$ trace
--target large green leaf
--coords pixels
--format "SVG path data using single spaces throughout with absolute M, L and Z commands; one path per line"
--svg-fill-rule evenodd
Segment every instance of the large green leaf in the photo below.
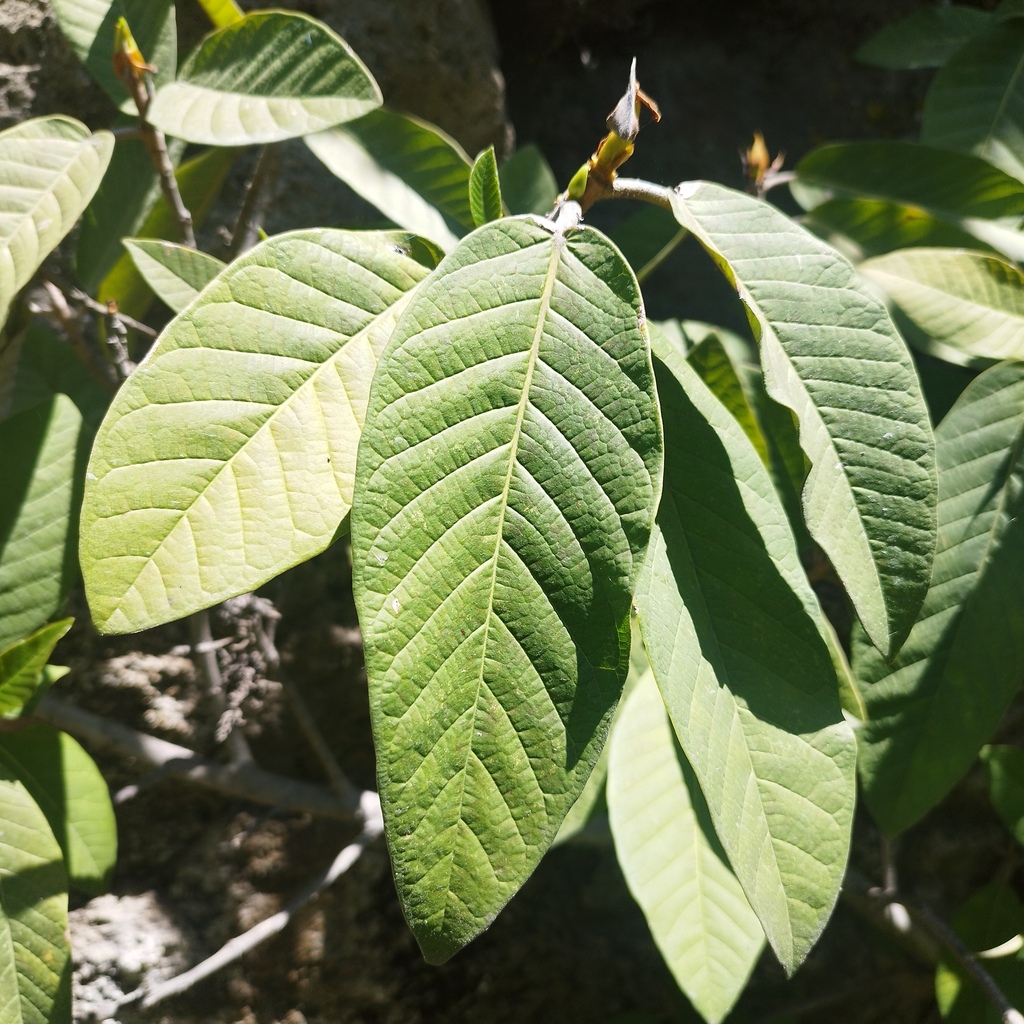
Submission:
M 970 39 L 988 27 L 991 22 L 991 15 L 975 8 L 951 4 L 918 9 L 903 19 L 880 30 L 856 51 L 857 59 L 868 64 L 891 69 L 910 69 L 940 67 Z
M 955 250 L 919 248 L 900 251 L 865 262 L 857 269 L 881 286 L 911 321 L 952 355 L 954 361 L 970 365 L 985 364 L 1007 358 L 1024 359 L 1024 276 L 1017 267 L 993 255 Z
M 921 136 L 924 143 L 980 156 L 1020 180 L 1024 178 L 1024 20 L 1012 19 L 997 23 L 976 36 L 953 56 L 938 73 L 926 97 L 923 114 Z
M 31 699 L 42 678 L 43 671 L 56 644 L 68 631 L 72 625 L 73 619 L 65 619 L 45 626 L 28 636 L 0 650 L 0 715 L 9 715 L 18 711 Z
M 181 67 L 178 80 L 159 89 L 147 118 L 165 133 L 196 143 L 226 146 L 273 142 L 317 132 L 366 113 L 381 104 L 380 90 L 367 69 L 345 42 L 320 21 L 296 12 L 258 11 L 209 34 Z
M 939 477 L 939 537 L 932 582 L 918 620 L 900 653 L 890 665 L 860 637 L 854 636 L 853 665 L 870 717 L 860 731 L 860 767 L 866 803 L 879 824 L 891 835 L 909 827 L 942 798 L 969 766 L 1000 720 L 1024 676 L 1024 538 L 1024 363 L 1004 363 L 991 368 L 972 382 L 937 429 Z
M 51 394 L 48 400 L 0 423 L 0 450 L 3 454 L 3 481 L 0 487 L 0 649 L 34 631 L 57 612 L 77 576 L 76 557 L 76 530 L 81 484 L 88 453 L 89 431 L 83 430 L 81 415 L 70 397 Z
M 44 725 L 33 725 L 17 731 L 0 733 L 0 763 L 24 785 L 45 815 L 52 831 L 63 852 L 70 883 L 88 894 L 98 894 L 106 890 L 116 857 L 117 839 L 115 819 L 107 785 L 93 760 L 72 737 Z
M 499 168 L 499 176 L 502 193 L 508 208 L 512 214 L 532 213 L 544 216 L 553 210 L 558 192 L 557 182 L 547 160 L 535 145 L 529 144 L 517 150 L 517 152 Z
M 0 762 L 0 817 L 3 821 L 3 839 L 0 846 L 0 1020 L 5 1024 L 71 1024 L 70 979 L 71 968 L 67 935 L 67 877 L 60 850 L 45 817 L 24 785 Z
M 116 22 L 119 17 L 125 18 L 145 60 L 157 69 L 153 77 L 157 87 L 174 80 L 177 60 L 177 39 L 174 0 L 51 0 L 60 28 L 79 58 L 112 99 L 126 110 L 136 110 L 127 91 L 115 75 L 113 64 Z
M 993 804 L 1004 823 L 1020 844 L 1024 847 L 1024 750 L 1004 745 L 994 745 L 983 748 L 980 755 L 988 776 L 990 796 Z
M 92 135 L 84 125 L 69 118 L 54 116 L 27 121 L 0 133 L 0 325 L 5 318 L 16 292 L 28 282 L 46 255 L 59 244 L 86 207 L 97 188 L 110 159 L 113 147 L 113 136 L 106 131 Z
M 901 244 L 957 244 L 958 232 L 966 232 L 1014 259 L 1024 258 L 1024 238 L 1016 227 L 1024 213 L 1024 183 L 975 155 L 893 140 L 828 144 L 805 156 L 797 166 L 793 191 L 798 201 L 818 217 L 821 204 L 830 198 L 874 200 L 873 204 L 827 208 L 819 215 L 851 228 L 851 237 L 879 250 L 893 239 L 902 239 Z
M 642 908 L 659 949 L 682 990 L 709 1024 L 717 1024 L 726 1016 L 742 990 L 764 944 L 764 933 L 714 835 L 708 810 L 693 773 L 677 743 L 654 677 L 648 672 L 625 701 L 609 742 L 608 798 L 610 821 L 619 863 L 633 895 Z
M 678 737 L 703 790 L 713 822 L 733 868 L 779 959 L 791 973 L 810 949 L 831 913 L 845 869 L 855 794 L 853 734 L 842 717 L 820 609 L 803 572 L 790 528 L 765 466 L 739 426 L 677 352 L 657 350 L 671 371 L 658 367 L 658 387 L 666 429 L 666 480 L 656 526 L 635 598 L 648 655 Z
M 638 285 L 613 245 L 594 229 L 555 231 L 533 218 L 503 218 L 468 235 L 414 295 L 382 357 L 374 382 L 359 454 L 352 522 L 354 588 L 364 640 L 385 827 L 401 903 L 428 960 L 441 963 L 486 927 L 534 869 L 596 762 L 628 668 L 630 598 L 652 523 L 660 475 L 660 426 Z
M 178 617 L 255 587 L 328 546 L 350 508 L 358 438 L 376 360 L 393 327 L 399 301 L 433 267 L 433 256 L 415 237 L 397 232 L 346 232 L 314 228 L 270 238 L 233 263 L 165 331 L 150 354 L 119 391 L 98 434 L 90 462 L 82 520 L 81 560 L 92 617 L 101 632 L 131 631 Z
M 396 224 L 434 240 L 447 250 L 455 246 L 458 237 L 475 226 L 469 201 L 470 160 L 457 143 L 431 124 L 383 108 L 344 125 L 306 138 L 306 145 L 336 176 Z
M 791 408 L 799 420 L 801 445 L 812 465 L 802 493 L 807 529 L 828 556 L 846 588 L 871 640 L 887 655 L 898 649 L 913 624 L 928 586 L 935 541 L 935 489 L 934 444 L 926 408 L 910 355 L 881 303 L 859 287 L 853 268 L 836 252 L 767 203 L 716 185 L 691 181 L 671 194 L 675 214 L 708 250 L 737 289 L 759 342 L 767 392 L 773 399 Z
M 223 262 L 201 251 L 176 243 L 145 238 L 131 239 L 126 238 L 123 243 L 140 273 L 157 296 L 174 312 L 181 312 L 198 294 L 226 266 Z

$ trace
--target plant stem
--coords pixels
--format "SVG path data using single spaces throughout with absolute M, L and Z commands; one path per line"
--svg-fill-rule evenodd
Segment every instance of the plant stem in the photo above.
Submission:
M 659 206 L 671 212 L 672 208 L 671 198 L 672 190 L 665 186 L 661 186 L 641 179 L 629 178 L 616 178 L 600 198 L 622 198 L 638 200 Z
M 265 195 L 265 187 L 275 174 L 278 161 L 278 148 L 268 144 L 262 148 L 252 177 L 247 187 L 243 201 L 234 225 L 227 251 L 228 258 L 232 259 L 253 246 L 258 238 L 257 228 L 262 217 Z

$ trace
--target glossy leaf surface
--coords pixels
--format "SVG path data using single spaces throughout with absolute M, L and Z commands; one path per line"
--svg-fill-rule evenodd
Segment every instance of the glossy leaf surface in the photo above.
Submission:
M 658 368 L 658 387 L 666 430 L 666 473 L 657 524 L 634 598 L 648 654 L 677 736 L 705 795 L 717 833 L 747 897 L 783 966 L 792 973 L 810 949 L 831 913 L 845 869 L 855 794 L 853 736 L 840 711 L 836 677 L 824 639 L 820 609 L 805 577 L 789 525 L 767 471 L 740 427 L 677 353 L 657 351 L 671 370 Z
M 633 895 L 642 908 L 654 939 L 678 984 L 708 1024 L 717 1024 L 727 1015 L 742 990 L 764 944 L 764 933 L 714 834 L 709 813 L 693 771 L 679 747 L 653 675 L 648 672 L 625 701 L 609 743 L 608 804 L 617 858 Z
M 313 133 L 357 117 L 381 104 L 380 92 L 369 72 L 344 41 L 317 19 L 293 12 L 260 10 L 208 35 L 180 69 L 178 80 L 160 89 L 149 110 L 149 120 L 166 133 L 195 143 L 230 146 L 273 142 Z
M 640 295 L 634 277 L 607 239 L 591 228 L 560 233 L 533 218 L 504 218 L 468 235 L 415 294 L 390 340 L 374 380 L 359 456 L 352 526 L 355 595 L 364 638 L 381 797 L 397 888 L 407 918 L 430 962 L 442 962 L 486 927 L 532 872 L 596 762 L 628 668 L 630 598 L 649 535 L 660 477 L 661 439 L 648 344 L 640 323 Z
M 1019 613 L 1024 597 L 1024 364 L 1004 363 L 987 370 L 970 384 L 936 431 L 939 472 L 939 539 L 932 582 L 916 625 L 895 660 L 888 664 L 860 637 L 854 636 L 853 665 L 870 717 L 860 730 L 860 768 L 866 804 L 877 821 L 890 835 L 908 828 L 944 796 L 975 758 L 1019 688 L 1024 667 L 1024 624 Z
M 97 189 L 111 156 L 114 138 L 107 131 L 92 135 L 84 125 L 69 118 L 54 116 L 27 121 L 0 133 L 0 325 L 5 318 L 15 295 L 31 278 L 42 261 L 61 241 L 77 220 Z
M 0 761 L 27 789 L 45 815 L 52 831 L 63 852 L 70 883 L 86 893 L 97 894 L 105 891 L 116 859 L 117 837 L 114 813 L 106 783 L 92 759 L 72 737 L 44 725 L 33 725 L 24 729 L 0 734 Z
M 91 460 L 83 511 L 81 557 L 89 604 L 97 627 L 106 632 L 130 631 L 181 616 L 252 588 L 327 547 L 349 509 L 359 433 L 376 360 L 393 327 L 398 301 L 433 267 L 433 257 L 415 237 L 396 232 L 346 232 L 318 229 L 277 236 L 255 247 L 227 268 L 199 299 L 169 325 L 146 360 L 119 391 L 98 434 Z
M 141 275 L 159 298 L 174 312 L 181 312 L 198 294 L 226 266 L 223 262 L 201 251 L 176 243 L 151 239 L 124 239 L 124 244 Z
M 934 445 L 928 415 L 910 355 L 881 303 L 859 287 L 854 269 L 836 252 L 768 204 L 717 185 L 692 182 L 679 187 L 671 198 L 678 218 L 710 252 L 737 289 L 759 342 L 767 392 L 774 400 L 794 410 L 800 425 L 800 443 L 812 466 L 803 488 L 803 507 L 808 530 L 832 562 L 874 644 L 887 654 L 898 649 L 912 626 L 928 586 L 935 541 L 935 478 Z

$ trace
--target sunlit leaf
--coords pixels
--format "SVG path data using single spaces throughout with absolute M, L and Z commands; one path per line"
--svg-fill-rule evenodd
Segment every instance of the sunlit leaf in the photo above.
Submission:
M 81 562 L 93 621 L 102 632 L 125 632 L 179 617 L 255 587 L 329 546 L 350 506 L 357 443 L 376 361 L 392 329 L 400 300 L 434 265 L 434 255 L 414 237 L 398 232 L 346 232 L 315 228 L 270 238 L 234 262 L 165 331 L 150 354 L 119 391 L 98 434 L 90 463 L 82 520 Z
M 73 619 L 66 619 L 45 626 L 29 636 L 10 645 L 0 651 L 0 715 L 7 715 L 18 710 L 31 698 L 49 658 L 56 644 L 70 630 Z
M 640 324 L 641 298 L 634 278 L 611 243 L 592 228 L 560 233 L 531 218 L 503 218 L 468 235 L 414 295 L 382 357 L 374 382 L 360 449 L 352 521 L 354 589 L 364 639 L 382 806 L 398 891 L 407 918 L 428 960 L 442 962 L 485 928 L 535 868 L 596 762 L 628 668 L 630 598 L 651 527 L 660 473 L 660 431 L 648 345 Z
M 474 224 L 480 226 L 500 218 L 503 214 L 502 200 L 496 160 L 493 145 L 482 152 L 474 163 L 470 173 L 469 190 L 470 203 Z
M 368 70 L 342 39 L 319 21 L 302 13 L 259 10 L 209 34 L 180 68 L 178 79 L 158 91 L 147 118 L 165 133 L 196 143 L 227 146 L 272 142 L 313 133 L 360 116 L 380 105 L 380 91 Z
M 125 238 L 124 244 L 141 275 L 159 298 L 175 312 L 181 312 L 198 294 L 226 266 L 223 262 L 201 251 L 176 243 L 143 238 L 133 239 Z
M 958 361 L 983 365 L 1006 358 L 1024 359 L 1024 276 L 1017 267 L 993 255 L 955 250 L 919 248 L 896 252 L 862 263 L 858 269 L 881 286 L 911 321 L 932 339 L 959 356 Z
M 204 11 L 216 27 L 226 27 L 244 18 L 244 13 L 234 0 L 198 0 Z
M 54 116 L 27 121 L 0 133 L 0 325 L 5 318 L 16 293 L 29 281 L 42 261 L 61 241 L 77 220 L 97 189 L 109 161 L 113 147 L 113 136 L 106 131 L 92 135 L 84 125 L 69 118 Z
M 759 342 L 768 395 L 794 411 L 800 424 L 800 443 L 812 465 L 802 492 L 807 529 L 831 560 L 873 642 L 886 654 L 897 650 L 912 626 L 928 586 L 935 541 L 935 487 L 934 444 L 927 411 L 909 352 L 893 326 L 883 304 L 860 288 L 853 268 L 831 248 L 766 203 L 713 184 L 692 182 L 680 186 L 671 196 L 676 215 L 712 255 L 738 291 Z
M 991 22 L 991 15 L 984 11 L 961 5 L 950 4 L 922 8 L 897 22 L 886 26 L 874 35 L 856 51 L 856 59 L 871 65 L 893 69 L 910 69 L 940 67 L 970 39 L 985 29 Z
M 860 768 L 866 804 L 883 829 L 891 835 L 909 827 L 941 799 L 967 769 L 1001 719 L 1024 674 L 1024 561 L 1024 363 L 1001 363 L 971 382 L 936 432 L 939 471 L 938 544 L 932 581 L 918 620 L 894 662 L 888 663 L 857 633 L 853 639 L 853 668 L 868 709 L 869 720 L 860 730 Z
M 116 857 L 117 839 L 115 819 L 107 785 L 92 759 L 72 737 L 44 725 L 33 725 L 20 730 L 0 733 L 0 763 L 23 784 L 45 815 L 52 831 L 63 852 L 70 883 L 85 893 L 98 894 L 106 890 Z
M 676 733 L 704 793 L 713 823 L 734 871 L 783 966 L 792 973 L 814 943 L 830 915 L 845 869 L 854 802 L 854 740 L 839 707 L 836 677 L 824 639 L 821 610 L 803 572 L 789 525 L 766 469 L 740 427 L 676 352 L 657 352 L 671 370 L 658 368 L 658 388 L 666 430 L 665 482 L 655 530 L 635 598 L 648 655 Z

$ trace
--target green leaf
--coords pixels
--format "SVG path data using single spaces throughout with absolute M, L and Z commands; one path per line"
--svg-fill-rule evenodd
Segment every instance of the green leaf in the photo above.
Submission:
M 943 348 L 952 350 L 953 361 L 967 365 L 980 365 L 1009 358 L 1024 359 L 1024 276 L 1017 267 L 997 257 L 975 252 L 922 248 L 896 252 L 861 264 L 858 270 L 882 287 L 910 320 Z
M 496 159 L 493 146 L 490 146 L 478 156 L 471 170 L 469 184 L 469 200 L 474 224 L 478 227 L 503 217 L 502 200 Z
M 470 160 L 457 143 L 431 124 L 381 108 L 337 128 L 305 138 L 306 145 L 330 171 L 399 226 L 431 239 L 449 250 L 466 231 L 475 227 L 469 201 Z
M 198 0 L 201 6 L 215 27 L 225 27 L 233 24 L 244 17 L 244 13 L 234 0 Z
M 714 184 L 691 182 L 680 186 L 671 196 L 676 215 L 710 253 L 738 291 L 759 342 L 766 389 L 771 398 L 793 410 L 800 423 L 800 443 L 812 466 L 802 493 L 807 530 L 828 556 L 845 586 L 872 642 L 888 655 L 897 650 L 914 622 L 928 585 L 935 542 L 935 489 L 934 444 L 927 411 L 909 352 L 895 330 L 883 305 L 859 287 L 854 269 L 832 249 L 765 202 Z
M 642 908 L 655 941 L 675 979 L 705 1021 L 717 1024 L 728 1014 L 745 985 L 764 944 L 764 933 L 714 834 L 707 806 L 692 770 L 677 743 L 652 673 L 644 676 L 625 702 L 609 742 L 610 751 L 608 789 L 610 821 L 619 863 L 631 892 Z
M 131 631 L 181 616 L 252 589 L 329 546 L 350 507 L 358 439 L 376 361 L 392 329 L 400 301 L 435 263 L 417 238 L 398 232 L 347 232 L 315 228 L 278 236 L 258 245 L 226 268 L 192 305 L 169 325 L 147 358 L 120 389 L 97 436 L 90 463 L 82 519 L 81 561 L 90 608 L 97 628 L 105 632 Z
M 979 755 L 988 775 L 990 797 L 1001 819 L 1020 844 L 1024 846 L 1024 751 L 1014 747 L 998 745 L 983 748 Z
M 1024 21 L 1015 19 L 999 22 L 976 36 L 952 57 L 938 73 L 927 94 L 923 111 L 921 137 L 925 144 L 977 155 L 1020 180 L 1024 180 L 1024 68 Z
M 72 400 L 63 395 L 51 395 L 48 400 L 0 423 L 0 447 L 4 460 L 3 485 L 0 489 L 0 650 L 37 629 L 58 611 L 76 576 L 76 525 L 81 494 L 81 483 L 88 453 L 89 431 L 83 431 L 81 415 Z
M 658 388 L 666 430 L 666 473 L 657 524 L 634 598 L 648 655 L 677 735 L 707 800 L 710 815 L 733 869 L 782 965 L 791 973 L 813 945 L 831 913 L 845 869 L 855 795 L 853 735 L 841 712 L 820 609 L 802 570 L 793 537 L 766 468 L 736 422 L 676 352 L 659 350 Z
M 153 79 L 157 88 L 174 80 L 177 60 L 177 33 L 173 0 L 51 0 L 60 28 L 78 57 L 111 98 L 127 112 L 135 113 L 135 107 L 125 88 L 117 78 L 113 68 L 115 25 L 119 16 L 125 18 L 145 60 L 157 69 Z
M 352 521 L 354 591 L 364 638 L 382 806 L 398 891 L 407 918 L 429 962 L 443 962 L 487 926 L 537 865 L 596 762 L 628 668 L 630 599 L 656 506 L 661 457 L 660 427 L 648 346 L 640 321 L 642 301 L 634 277 L 610 241 L 591 228 L 555 233 L 534 218 L 503 218 L 468 235 L 414 295 L 383 355 L 374 380 L 359 455 Z
M 208 35 L 180 69 L 178 80 L 162 87 L 151 105 L 147 118 L 165 133 L 196 143 L 225 146 L 273 142 L 314 133 L 362 115 L 381 104 L 380 90 L 367 69 L 345 42 L 320 21 L 296 12 L 258 11 Z
M 922 8 L 899 21 L 880 30 L 857 50 L 855 56 L 863 63 L 891 69 L 939 68 L 956 53 L 964 43 L 991 25 L 991 14 L 974 8 L 952 4 L 947 6 Z
M 0 979 L 4 1003 L 0 1018 L 5 1024 L 70 1024 L 70 960 L 67 935 L 67 877 L 59 848 L 44 815 L 23 784 L 0 762 L 0 815 L 4 822 L 3 842 L 0 846 Z
M 177 243 L 142 238 L 134 239 L 125 238 L 123 243 L 140 273 L 159 298 L 174 312 L 181 312 L 198 294 L 227 265 L 214 257 Z
M 63 852 L 70 884 L 92 896 L 106 891 L 116 858 L 117 844 L 116 823 L 107 785 L 94 761 L 72 737 L 44 725 L 33 725 L 16 731 L 0 733 L 0 761 L 27 789 L 45 815 L 52 831 Z
M 994 882 L 975 892 L 958 912 L 952 923 L 955 930 L 969 950 L 982 961 L 982 966 L 1013 1006 L 1024 1005 L 1024 950 L 1020 941 L 1024 926 L 1024 908 L 1013 889 L 1003 883 Z M 936 971 L 936 997 L 943 1019 L 951 1024 L 1001 1024 L 1004 1019 L 977 985 L 959 966 L 945 957 Z
M 17 711 L 31 698 L 51 654 L 58 641 L 68 632 L 74 620 L 69 618 L 45 626 L 29 636 L 10 645 L 0 651 L 0 715 L 6 715 Z
M 190 211 L 196 228 L 202 224 L 227 175 L 236 154 L 234 150 L 213 148 L 182 164 L 176 171 L 176 177 L 183 202 Z M 136 317 L 143 317 L 152 299 L 152 293 L 127 252 L 123 251 L 120 257 L 98 287 L 96 293 L 101 300 L 116 299 L 121 311 Z M 179 223 L 162 193 L 138 230 L 138 236 L 147 238 L 175 240 L 180 238 Z
M 521 148 L 499 168 L 499 177 L 503 197 L 509 210 L 513 215 L 528 214 L 546 215 L 553 210 L 558 193 L 557 182 L 549 164 L 536 146 L 531 144 Z
M 891 835 L 909 827 L 941 799 L 967 769 L 996 726 L 1020 685 L 1024 654 L 1024 622 L 1018 612 L 1024 602 L 1024 363 L 1001 363 L 982 374 L 969 385 L 936 431 L 939 473 L 938 544 L 932 582 L 918 620 L 900 654 L 889 664 L 855 633 L 852 664 L 870 715 L 859 733 L 861 775 L 867 807 L 884 830 Z
M 84 125 L 69 118 L 54 116 L 27 121 L 0 133 L 0 325 L 5 318 L 16 293 L 30 280 L 44 258 L 57 246 L 81 215 L 97 188 L 109 161 L 113 147 L 113 136 L 106 131 L 92 135 Z
M 78 237 L 75 259 L 80 286 L 89 294 L 95 295 L 104 279 L 123 256 L 122 238 L 140 233 L 144 224 L 162 197 L 159 180 L 146 147 L 140 139 L 120 139 L 114 148 L 111 161 L 98 190 L 83 215 Z M 177 167 L 186 145 L 182 140 L 168 139 L 168 156 L 172 166 Z M 123 117 L 121 127 L 133 123 Z
M 636 270 L 638 280 L 643 283 L 679 245 L 685 238 L 688 232 L 680 226 L 671 212 L 656 206 L 646 206 L 617 225 L 611 236 L 628 261 Z

